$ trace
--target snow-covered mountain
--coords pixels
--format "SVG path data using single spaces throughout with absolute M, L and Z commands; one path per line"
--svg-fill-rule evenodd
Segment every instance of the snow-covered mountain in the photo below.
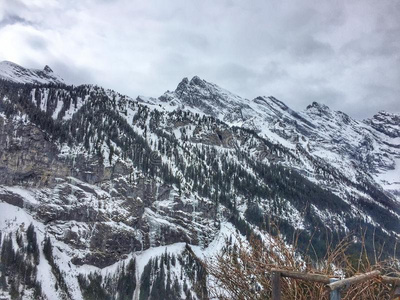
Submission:
M 323 159 L 351 179 L 356 180 L 359 175 L 371 175 L 377 182 L 394 195 L 400 196 L 400 115 L 381 112 L 369 119 L 364 121 L 354 120 L 343 112 L 333 111 L 325 105 L 314 102 L 301 112 L 296 112 L 274 97 L 259 97 L 249 100 L 233 94 L 214 84 L 201 79 L 196 76 L 189 81 L 186 77 L 180 82 L 175 91 L 166 93 L 157 99 L 140 97 L 136 100 L 146 103 L 159 104 L 169 110 L 180 109 L 215 117 L 232 126 L 237 126 L 254 130 L 261 136 L 281 144 L 290 149 L 301 147 L 314 157 Z
M 53 72 L 53 71 L 50 67 L 46 65 L 43 70 L 35 69 L 28 69 L 9 61 L 2 61 L 0 64 L 0 78 L 6 80 L 18 83 L 41 84 L 65 84 L 64 80 L 59 76 Z
M 223 249 L 227 239 L 237 231 L 244 237 L 252 233 L 270 239 L 269 221 L 278 222 L 289 244 L 294 231 L 302 231 L 298 242 L 306 246 L 311 236 L 316 254 L 323 253 L 328 234 L 343 235 L 353 231 L 360 237 L 360 227 L 367 230 L 366 239 L 385 246 L 384 255 L 391 255 L 400 235 L 399 181 L 399 116 L 382 112 L 368 120 L 359 121 L 314 102 L 301 112 L 296 112 L 274 97 L 258 97 L 249 101 L 197 77 L 182 80 L 174 92 L 167 92 L 158 98 L 138 97 L 134 99 L 94 85 L 71 86 L 32 82 L 31 73 L 19 77 L 0 71 L 0 94 L 0 220 L 3 266 L 0 276 L 0 282 L 12 282 L 0 287 L 5 295 L 20 293 L 23 286 L 28 299 L 206 299 L 211 283 L 201 261 Z M 21 272 L 30 276 L 9 275 L 17 259 L 25 264 Z M 359 249 L 356 236 L 354 250 Z

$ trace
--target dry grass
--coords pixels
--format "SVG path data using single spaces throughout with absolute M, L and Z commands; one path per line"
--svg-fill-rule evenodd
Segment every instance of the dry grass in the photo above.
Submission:
M 381 260 L 382 249 L 375 249 L 372 260 L 367 254 L 364 240 L 362 238 L 359 257 L 349 256 L 346 252 L 354 238 L 350 236 L 343 239 L 333 248 L 332 242 L 327 242 L 327 249 L 325 257 L 319 260 L 311 259 L 310 253 L 315 257 L 311 242 L 307 248 L 304 255 L 300 256 L 297 247 L 298 234 L 294 239 L 293 246 L 289 247 L 279 235 L 267 243 L 255 238 L 251 238 L 249 243 L 242 242 L 240 238 L 237 239 L 238 243 L 226 247 L 225 251 L 213 259 L 207 262 L 207 268 L 210 275 L 214 277 L 215 285 L 212 289 L 212 298 L 217 299 L 271 299 L 271 268 L 275 268 L 326 275 L 332 277 L 349 277 L 374 270 L 380 270 L 382 274 L 393 276 L 399 276 L 399 261 L 394 258 L 387 260 Z M 325 284 L 282 277 L 281 280 L 282 300 L 288 299 L 292 300 L 329 299 L 329 292 Z M 342 299 L 351 300 L 361 300 L 365 299 L 374 300 L 390 299 L 391 286 L 382 282 L 380 277 L 357 284 L 354 284 L 341 290 Z

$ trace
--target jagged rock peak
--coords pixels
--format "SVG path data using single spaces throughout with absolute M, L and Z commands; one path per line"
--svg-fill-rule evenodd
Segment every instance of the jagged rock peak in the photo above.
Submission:
M 46 65 L 43 70 L 48 73 L 53 73 L 53 70 L 47 65 Z
M 379 123 L 388 125 L 399 126 L 400 128 L 400 114 L 385 112 L 387 111 L 379 111 L 378 113 L 373 116 L 370 120 L 376 123 Z
M 322 111 L 329 111 L 330 109 L 327 105 L 314 101 L 314 102 L 306 107 L 307 110 L 316 109 Z
M 203 87 L 205 85 L 205 81 L 198 77 L 199 76 L 195 76 L 191 79 L 190 84 L 191 85 L 195 85 Z
M 197 88 L 205 88 L 209 83 L 197 76 L 195 76 L 189 81 L 187 77 L 184 77 L 178 85 L 176 89 L 176 91 L 180 91 L 185 90 L 192 87 Z
M 8 61 L 0 62 L 0 77 L 1 79 L 18 83 L 33 84 L 47 84 L 52 83 L 59 84 L 63 84 L 65 83 L 63 79 L 52 71 L 50 67 L 46 65 L 43 69 L 31 69 L 25 68 L 15 63 Z
M 374 116 L 373 118 L 378 118 L 390 120 L 395 122 L 400 125 L 400 114 L 396 113 L 390 113 L 386 111 L 382 110 L 375 115 Z
M 184 89 L 185 89 L 189 82 L 188 78 L 186 77 L 184 77 L 178 85 L 175 91 L 180 91 Z
M 391 137 L 400 137 L 400 114 L 385 112 L 387 111 L 380 111 L 376 114 L 370 119 L 365 120 L 365 122 L 373 127 L 377 130 Z
M 320 103 L 314 101 L 314 102 L 306 107 L 306 112 L 308 113 L 322 115 L 329 115 L 331 114 L 331 110 L 330 109 L 327 105 Z

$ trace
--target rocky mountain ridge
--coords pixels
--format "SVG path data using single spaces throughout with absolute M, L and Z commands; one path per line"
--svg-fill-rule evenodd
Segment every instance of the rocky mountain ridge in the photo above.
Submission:
M 279 222 L 288 242 L 296 229 L 303 231 L 300 243 L 307 244 L 310 236 L 315 235 L 314 246 L 317 253 L 322 252 L 329 231 L 341 236 L 362 226 L 375 234 L 377 245 L 387 245 L 391 251 L 399 238 L 398 171 L 399 149 L 395 132 L 398 125 L 396 115 L 383 114 L 366 121 L 359 121 L 314 102 L 303 112 L 295 112 L 274 97 L 259 97 L 253 100 L 244 99 L 199 78 L 183 79 L 174 92 L 168 92 L 157 99 L 142 97 L 134 99 L 94 85 L 70 86 L 53 82 L 21 84 L 20 80 L 0 80 L 0 192 L 2 245 L 10 245 L 28 261 L 32 260 L 24 248 L 32 239 L 25 236 L 27 226 L 32 223 L 36 231 L 39 253 L 38 264 L 31 264 L 36 273 L 26 293 L 35 293 L 49 299 L 168 299 L 205 299 L 212 282 L 202 267 L 201 260 L 223 249 L 227 239 L 238 231 L 244 237 L 256 232 L 262 238 L 270 238 L 269 221 Z M 20 291 L 24 281 L 18 276 L 2 290 L 10 294 L 18 281 Z M 109 288 L 125 281 L 130 282 L 128 291 Z M 11 277 L 0 270 L 6 281 Z
M 41 84 L 65 84 L 64 80 L 59 76 L 53 72 L 53 71 L 50 67 L 46 65 L 43 70 L 35 69 L 28 69 L 9 61 L 2 61 L 0 64 L 0 78 L 9 81 L 18 83 Z
M 314 102 L 301 112 L 296 112 L 280 101 L 273 97 L 258 97 L 252 100 L 244 99 L 196 76 L 192 80 L 184 79 L 178 85 L 175 91 L 166 93 L 158 98 L 149 100 L 138 97 L 138 101 L 162 105 L 169 104 L 169 110 L 181 109 L 212 116 L 218 118 L 232 126 L 238 126 L 256 131 L 259 135 L 270 139 L 292 149 L 300 145 L 308 150 L 310 155 L 324 159 L 354 180 L 361 173 L 368 172 L 378 183 L 387 186 L 394 196 L 400 193 L 399 176 L 385 176 L 385 173 L 392 173 L 400 168 L 398 161 L 400 155 L 399 148 L 399 115 L 381 112 L 367 120 L 358 121 L 339 111 L 332 111 L 328 106 Z

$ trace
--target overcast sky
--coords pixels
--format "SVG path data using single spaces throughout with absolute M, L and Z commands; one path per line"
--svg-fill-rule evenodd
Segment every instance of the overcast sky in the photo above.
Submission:
M 273 95 L 298 111 L 314 101 L 320 102 L 358 118 L 368 117 L 380 110 L 400 112 L 400 0 L 293 1 L 245 0 L 240 1 L 218 0 L 141 0 L 73 0 L 65 1 L 43 0 L 0 0 L 0 60 L 9 60 L 28 68 L 42 68 L 47 64 L 69 83 L 95 83 L 131 96 L 143 95 L 157 97 L 167 90 L 173 90 L 183 77 L 198 76 L 221 86 L 241 96 L 251 99 L 260 95 Z

